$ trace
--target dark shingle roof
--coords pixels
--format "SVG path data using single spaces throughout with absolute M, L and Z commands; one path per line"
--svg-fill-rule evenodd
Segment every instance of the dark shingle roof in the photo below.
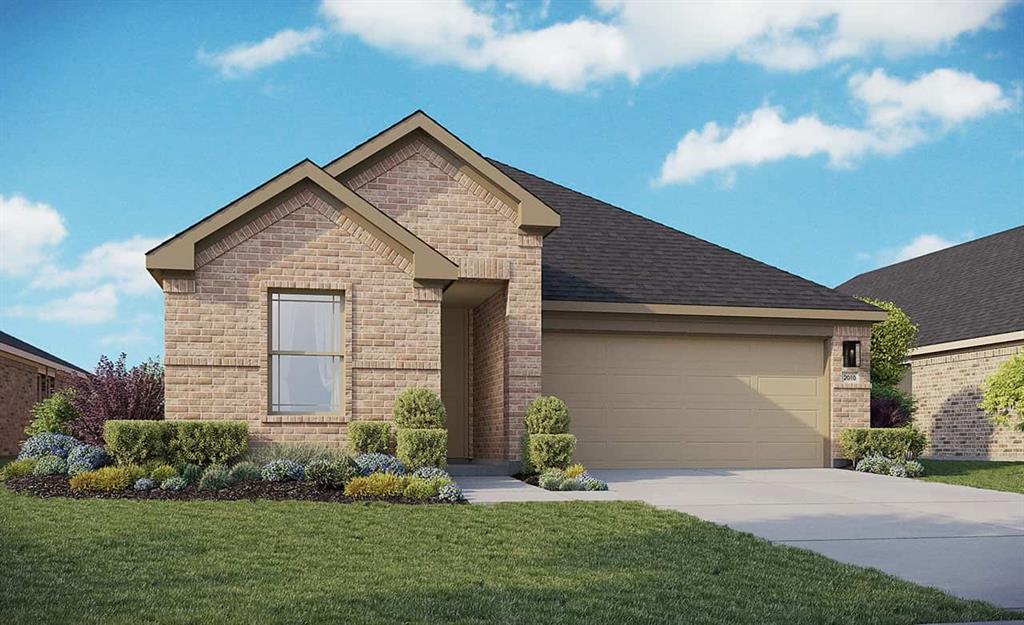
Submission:
M 902 308 L 920 328 L 917 344 L 921 346 L 1024 330 L 1024 225 L 1009 230 L 859 275 L 837 287 L 841 292 L 892 301 Z
M 27 353 L 34 355 L 38 357 L 47 359 L 83 373 L 88 373 L 87 371 L 69 362 L 41 349 L 34 346 L 5 332 L 0 331 L 0 343 L 4 344 Z
M 489 158 L 499 169 L 560 214 L 561 226 L 545 238 L 543 257 L 543 298 L 547 300 L 816 309 L 873 311 L 877 309 L 831 289 L 533 175 Z

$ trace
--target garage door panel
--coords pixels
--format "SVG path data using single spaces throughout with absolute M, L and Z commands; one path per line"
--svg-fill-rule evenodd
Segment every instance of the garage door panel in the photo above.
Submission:
M 544 334 L 544 393 L 560 396 L 569 405 L 573 432 L 578 437 L 577 460 L 594 467 L 822 467 L 828 442 L 827 387 L 824 377 L 824 345 L 821 339 L 762 337 L 667 336 L 552 332 Z

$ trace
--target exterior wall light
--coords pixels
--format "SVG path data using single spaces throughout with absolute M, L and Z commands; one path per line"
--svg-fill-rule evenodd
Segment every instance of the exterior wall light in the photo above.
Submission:
M 859 368 L 860 366 L 861 341 L 843 341 L 842 345 L 843 351 L 843 368 Z

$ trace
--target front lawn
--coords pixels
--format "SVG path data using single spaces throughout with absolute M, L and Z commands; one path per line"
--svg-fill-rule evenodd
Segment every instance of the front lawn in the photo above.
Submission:
M 1024 494 L 1024 462 L 974 461 L 946 460 L 920 460 L 925 469 L 923 480 Z
M 256 501 L 174 501 L 41 499 L 14 494 L 0 487 L 0 569 L 5 572 L 0 594 L 4 623 L 239 623 L 623 623 L 845 624 L 946 622 L 1010 618 L 1015 615 L 979 602 L 964 601 L 872 571 L 841 564 L 809 552 L 780 546 L 687 516 L 634 503 L 579 502 L 506 504 L 494 506 L 408 506 L 373 503 L 350 504 Z

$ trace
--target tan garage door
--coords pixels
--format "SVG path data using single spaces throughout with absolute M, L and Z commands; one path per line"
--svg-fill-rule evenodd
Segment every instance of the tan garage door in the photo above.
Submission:
M 543 338 L 543 392 L 563 398 L 570 408 L 573 432 L 578 438 L 577 459 L 588 466 L 612 468 L 667 467 L 824 467 L 828 427 L 828 394 L 824 376 L 824 343 L 823 339 L 601 334 L 545 332 Z

